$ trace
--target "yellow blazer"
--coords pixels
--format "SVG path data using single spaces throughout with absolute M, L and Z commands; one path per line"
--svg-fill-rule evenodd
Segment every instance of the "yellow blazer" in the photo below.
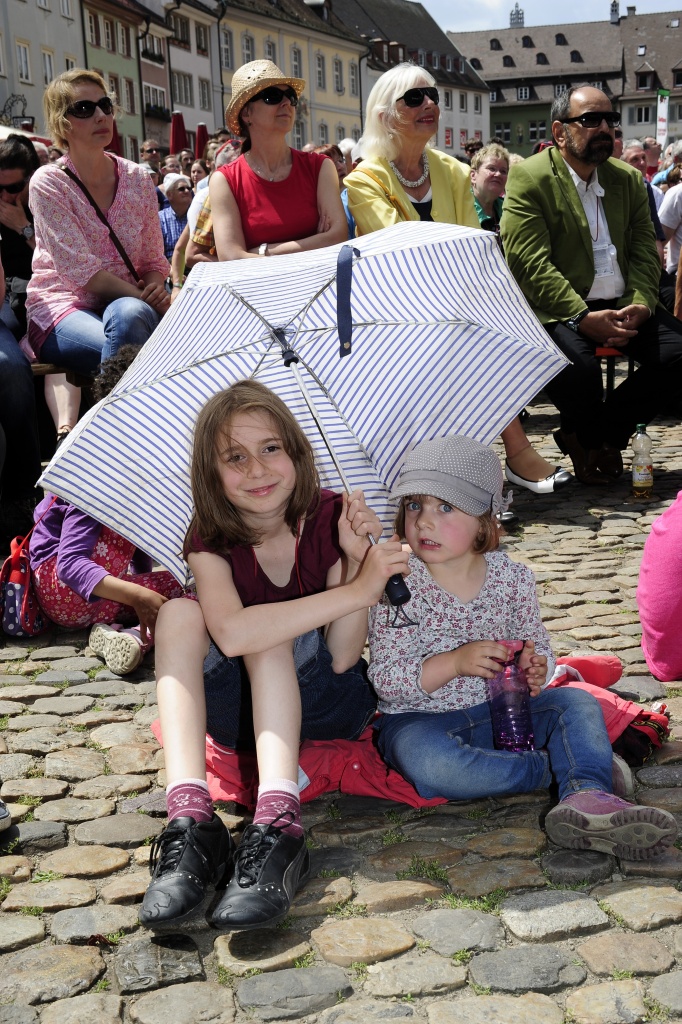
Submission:
M 410 199 L 399 183 L 387 160 L 379 158 L 362 162 L 343 180 L 348 192 L 349 208 L 356 222 L 357 235 L 363 235 L 408 220 L 418 221 L 419 217 Z M 432 188 L 432 218 L 434 222 L 450 223 L 476 228 L 480 228 L 472 197 L 469 167 L 441 151 L 429 149 L 428 155 Z

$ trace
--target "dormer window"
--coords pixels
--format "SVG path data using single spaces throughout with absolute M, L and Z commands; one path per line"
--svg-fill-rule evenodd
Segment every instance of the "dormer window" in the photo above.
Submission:
M 562 33 L 557 33 L 555 36 L 555 45 L 568 45 L 565 35 Z
M 475 57 L 470 60 L 471 67 L 477 70 L 482 70 L 482 63 L 479 58 Z M 452 70 L 449 67 L 448 70 Z
M 382 59 L 384 63 L 388 63 L 389 59 L 389 49 L 388 44 L 384 43 L 382 46 Z
M 517 101 L 524 101 L 530 99 L 530 86 L 517 86 Z
M 494 51 L 498 51 L 503 50 L 500 41 L 496 38 L 491 38 L 490 43 L 490 49 Z
M 570 54 L 570 58 L 571 62 L 576 63 L 582 63 L 583 59 L 579 51 L 573 49 Z
M 534 44 L 532 38 L 527 35 L 522 36 L 522 46 L 525 48 L 534 48 Z
M 646 55 L 646 45 L 642 44 L 637 47 L 637 55 L 642 56 Z
M 503 66 L 508 67 L 514 67 L 515 65 L 513 58 L 509 55 L 505 55 L 503 58 Z
M 545 53 L 539 51 L 536 56 L 536 64 L 541 65 L 548 65 L 549 63 L 548 59 Z
M 419 66 L 424 67 L 426 66 L 426 51 L 421 48 L 418 52 L 418 62 Z
M 447 71 L 451 73 L 453 70 L 454 64 L 452 55 L 446 55 L 446 67 Z
M 438 51 L 433 51 L 431 61 L 432 67 L 437 69 L 440 68 L 440 55 Z
M 639 90 L 649 90 L 653 89 L 653 72 L 641 72 L 636 74 L 636 88 Z

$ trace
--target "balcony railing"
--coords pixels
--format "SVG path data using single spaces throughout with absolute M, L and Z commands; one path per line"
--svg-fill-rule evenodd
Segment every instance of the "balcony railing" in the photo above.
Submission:
M 141 56 L 146 59 L 154 62 L 160 65 L 165 64 L 165 56 L 161 54 L 154 51 L 143 48 L 141 51 Z
M 172 119 L 172 115 L 171 110 L 162 106 L 151 104 L 145 104 L 145 116 L 170 123 Z

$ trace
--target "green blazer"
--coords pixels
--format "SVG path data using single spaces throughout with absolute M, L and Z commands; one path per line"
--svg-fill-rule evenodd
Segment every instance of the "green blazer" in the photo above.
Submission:
M 552 148 L 511 167 L 504 203 L 501 228 L 505 256 L 513 275 L 542 324 L 566 320 L 586 309 L 586 299 L 594 280 L 593 245 L 584 209 L 565 161 L 557 149 Z M 645 305 L 653 312 L 657 304 L 661 267 L 642 174 L 621 161 L 610 159 L 598 168 L 598 180 L 604 189 L 603 208 L 626 287 L 625 295 L 613 301 L 616 309 L 633 303 Z

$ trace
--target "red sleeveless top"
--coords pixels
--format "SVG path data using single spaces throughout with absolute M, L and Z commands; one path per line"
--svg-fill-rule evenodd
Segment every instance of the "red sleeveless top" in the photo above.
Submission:
M 263 179 L 251 169 L 243 155 L 231 164 L 220 167 L 217 171 L 224 175 L 239 207 L 246 249 L 250 250 L 266 242 L 271 244 L 301 239 L 316 234 L 319 221 L 317 186 L 321 166 L 326 157 L 321 154 L 302 152 L 292 149 L 292 169 L 287 178 L 281 181 L 271 182 Z

